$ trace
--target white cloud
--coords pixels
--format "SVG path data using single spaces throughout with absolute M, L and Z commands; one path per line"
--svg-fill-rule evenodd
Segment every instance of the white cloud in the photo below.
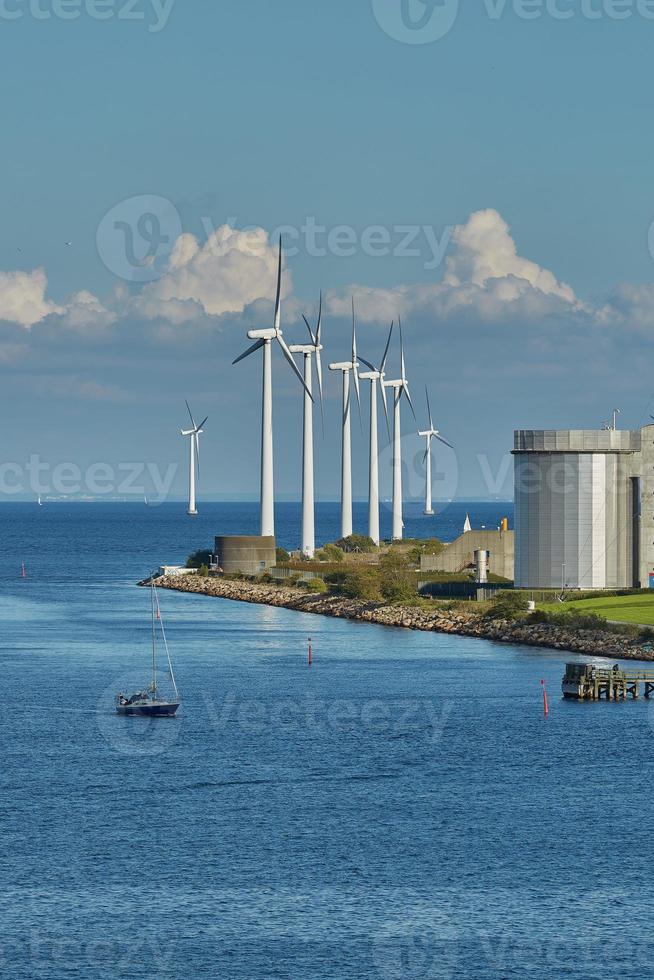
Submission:
M 247 306 L 263 298 L 270 300 L 275 295 L 277 271 L 277 247 L 268 241 L 268 233 L 260 228 L 249 231 L 238 231 L 225 224 L 211 234 L 203 247 L 193 235 L 185 234 L 178 239 L 165 274 L 161 279 L 145 286 L 132 305 L 137 312 L 148 319 L 163 318 L 173 323 L 183 323 L 202 315 L 217 316 L 242 313 Z M 287 273 L 284 277 L 285 290 L 290 289 L 290 277 Z
M 16 271 L 0 272 L 0 320 L 9 321 L 28 328 L 39 322 L 52 313 L 63 313 L 62 308 L 44 298 L 47 287 L 47 277 L 43 269 L 37 269 L 31 272 Z
M 466 223 L 454 229 L 442 280 L 434 284 L 402 285 L 387 290 L 355 285 L 341 295 L 328 295 L 329 309 L 335 314 L 346 315 L 350 292 L 356 297 L 359 316 L 366 321 L 385 320 L 403 313 L 424 312 L 444 317 L 463 312 L 483 321 L 519 316 L 526 319 L 565 312 L 582 312 L 588 310 L 567 284 L 560 282 L 552 272 L 519 255 L 508 225 L 496 210 L 489 209 L 471 214 Z

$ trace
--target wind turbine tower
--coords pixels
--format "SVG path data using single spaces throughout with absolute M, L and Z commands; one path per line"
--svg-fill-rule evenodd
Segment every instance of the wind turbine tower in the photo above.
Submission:
M 281 326 L 282 249 L 282 241 L 280 236 L 276 300 L 275 305 L 274 323 L 273 328 L 250 330 L 247 337 L 256 342 L 232 363 L 238 363 L 259 350 L 263 350 L 262 407 L 261 451 L 260 524 L 261 537 L 274 537 L 275 530 L 274 519 L 274 479 L 273 456 L 272 399 L 272 341 L 277 341 L 286 359 L 303 386 L 307 390 L 303 378 L 283 337 Z M 308 391 L 309 399 L 312 392 Z
M 422 462 L 426 464 L 426 477 L 425 508 L 423 513 L 427 516 L 433 516 L 434 513 L 432 503 L 432 440 L 435 438 L 450 448 L 453 448 L 450 443 L 446 441 L 434 427 L 430 405 L 429 394 L 427 388 L 425 389 L 429 421 L 429 429 L 425 431 L 418 431 L 420 436 L 426 438 L 426 451 Z
M 392 540 L 401 541 L 403 537 L 403 530 L 402 467 L 401 438 L 401 398 L 405 394 L 415 419 L 416 418 L 406 376 L 401 319 L 399 322 L 401 374 L 400 380 L 383 381 L 384 386 L 393 390 L 394 398 L 393 455 L 393 487 L 392 508 L 393 512 L 392 527 Z
M 313 414 L 312 381 L 312 359 L 315 354 L 316 371 L 320 397 L 321 415 L 323 415 L 323 392 L 321 354 L 323 348 L 321 342 L 322 320 L 322 294 L 320 300 L 318 320 L 315 335 L 307 319 L 303 317 L 309 333 L 311 342 L 306 345 L 292 345 L 289 349 L 292 354 L 301 354 L 304 358 L 304 410 L 303 433 L 302 508 L 302 532 L 301 549 L 304 557 L 313 559 L 315 552 L 315 510 L 314 475 Z
M 345 538 L 351 536 L 353 532 L 352 501 L 351 439 L 351 397 L 350 374 L 352 374 L 359 408 L 360 412 L 360 391 L 356 342 L 356 328 L 354 306 L 354 299 L 352 305 L 353 328 L 352 333 L 352 348 L 351 361 L 334 363 L 329 365 L 330 371 L 341 371 L 343 379 L 342 449 L 341 511 L 341 537 Z
M 386 363 L 393 331 L 392 323 L 383 357 L 379 370 L 362 357 L 360 359 L 371 371 L 359 374 L 360 380 L 367 380 L 371 382 L 370 393 L 370 437 L 369 447 L 370 451 L 369 468 L 369 505 L 368 534 L 375 544 L 379 546 L 380 540 L 379 509 L 379 474 L 377 413 L 378 401 L 378 387 L 381 388 L 382 399 L 386 420 L 387 429 L 390 437 L 390 433 L 386 392 L 384 384 Z
M 185 437 L 190 437 L 189 481 L 189 496 L 188 515 L 193 517 L 198 516 L 196 501 L 196 479 L 199 478 L 199 437 L 203 432 L 203 427 L 209 418 L 207 416 L 200 425 L 196 425 L 188 401 L 186 401 L 186 406 L 191 420 L 192 428 L 188 430 L 182 430 L 181 434 Z

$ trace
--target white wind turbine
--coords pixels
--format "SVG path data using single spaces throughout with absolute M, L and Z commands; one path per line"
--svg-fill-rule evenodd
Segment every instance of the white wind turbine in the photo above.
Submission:
M 434 513 L 432 503 L 432 440 L 435 438 L 442 443 L 452 449 L 451 444 L 441 436 L 439 431 L 435 429 L 432 418 L 428 390 L 425 388 L 429 420 L 429 429 L 425 431 L 419 431 L 419 436 L 426 438 L 426 451 L 422 462 L 426 464 L 426 481 L 425 504 L 424 514 L 432 517 Z
M 186 406 L 191 420 L 192 428 L 188 430 L 182 430 L 181 433 L 183 437 L 190 437 L 189 483 L 189 497 L 188 516 L 197 516 L 198 514 L 196 503 L 196 479 L 199 479 L 199 437 L 203 432 L 203 427 L 209 418 L 207 416 L 200 425 L 196 425 L 188 401 L 186 401 Z
M 401 442 L 401 401 L 404 393 L 408 401 L 415 420 L 416 416 L 409 390 L 406 374 L 401 319 L 399 322 L 400 342 L 401 377 L 397 380 L 383 381 L 384 386 L 393 389 L 394 395 L 393 457 L 393 489 L 392 508 L 393 512 L 392 529 L 392 540 L 397 541 L 403 540 L 403 532 L 402 467 Z
M 283 337 L 281 325 L 282 243 L 280 238 L 276 301 L 273 328 L 248 330 L 248 338 L 256 342 L 232 363 L 237 364 L 258 350 L 263 349 L 262 414 L 261 451 L 260 532 L 262 537 L 274 537 L 274 477 L 273 454 L 272 403 L 272 340 L 277 341 L 286 359 L 304 387 L 304 380 Z
M 343 380 L 342 450 L 341 512 L 341 538 L 351 537 L 353 531 L 352 504 L 351 436 L 351 405 L 350 374 L 353 374 L 356 394 L 360 413 L 360 391 L 356 342 L 356 329 L 354 307 L 354 300 L 352 300 L 353 331 L 352 336 L 352 350 L 351 361 L 334 363 L 329 365 L 330 371 L 342 371 Z
M 311 343 L 306 345 L 290 345 L 289 350 L 294 354 L 302 354 L 304 358 L 304 388 L 303 453 L 302 497 L 302 535 L 301 546 L 302 554 L 307 558 L 313 558 L 315 553 L 315 517 L 314 472 L 313 420 L 312 375 L 312 358 L 315 353 L 316 372 L 320 396 L 321 416 L 323 412 L 323 392 L 321 354 L 323 348 L 321 344 L 322 318 L 322 293 L 320 299 L 318 319 L 315 336 L 306 317 L 303 317 L 310 335 Z
M 380 542 L 379 509 L 379 472 L 377 410 L 378 400 L 377 395 L 379 383 L 381 382 L 381 392 L 387 427 L 390 434 L 386 392 L 384 384 L 386 363 L 391 341 L 394 325 L 391 324 L 388 340 L 379 370 L 375 369 L 373 365 L 362 357 L 360 357 L 361 362 L 370 368 L 369 372 L 359 374 L 360 380 L 367 380 L 371 382 L 370 395 L 370 428 L 369 447 L 370 451 L 369 468 L 369 509 L 368 534 L 377 546 Z

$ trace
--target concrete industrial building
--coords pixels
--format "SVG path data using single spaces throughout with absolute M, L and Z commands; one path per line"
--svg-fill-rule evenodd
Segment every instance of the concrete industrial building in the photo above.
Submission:
M 627 588 L 654 585 L 654 424 L 636 431 L 604 430 L 518 430 L 514 437 L 515 487 L 515 585 L 521 588 L 555 588 L 588 589 Z
M 512 581 L 514 577 L 514 532 L 503 528 L 498 530 L 467 530 L 454 541 L 448 544 L 440 554 L 435 556 L 423 555 L 421 559 L 420 571 L 437 571 L 451 573 L 471 571 L 475 568 L 475 552 L 482 551 L 488 554 L 486 561 L 487 571 Z

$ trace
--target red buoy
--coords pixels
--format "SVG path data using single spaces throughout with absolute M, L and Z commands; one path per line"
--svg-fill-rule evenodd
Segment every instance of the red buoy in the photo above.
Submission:
M 541 682 L 543 693 L 543 699 L 544 717 L 548 717 L 549 711 L 548 701 L 546 688 L 544 679 Z

